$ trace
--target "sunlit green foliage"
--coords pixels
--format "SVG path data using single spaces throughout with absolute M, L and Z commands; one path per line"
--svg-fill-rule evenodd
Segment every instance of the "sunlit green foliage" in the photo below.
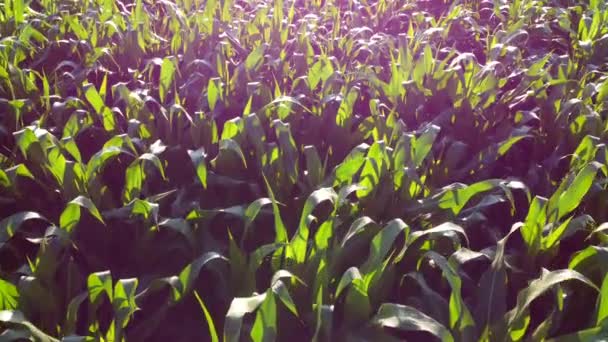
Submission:
M 608 4 L 599 0 L 324 1 L 160 0 L 6 0 L 0 4 L 0 340 L 50 341 L 290 341 L 396 341 L 400 340 L 479 341 L 596 341 L 608 338 L 608 24 Z

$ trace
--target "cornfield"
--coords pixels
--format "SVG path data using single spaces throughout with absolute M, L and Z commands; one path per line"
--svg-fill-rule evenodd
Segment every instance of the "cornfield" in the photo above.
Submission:
M 425 0 L 3 0 L 0 4 L 0 341 L 427 341 L 458 342 L 479 341 L 608 341 L 608 3 L 600 0 Z

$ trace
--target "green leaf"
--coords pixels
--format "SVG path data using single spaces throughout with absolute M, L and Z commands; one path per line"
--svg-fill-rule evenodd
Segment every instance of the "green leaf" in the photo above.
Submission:
M 38 138 L 33 130 L 28 127 L 22 130 L 18 131 L 14 133 L 17 141 L 17 145 L 23 156 L 27 159 L 33 160 L 39 163 L 43 163 L 44 159 L 46 158 L 46 154 Z
M 313 305 L 313 309 L 315 310 L 315 321 L 316 319 L 315 333 L 312 340 L 314 342 L 325 341 L 330 340 L 331 333 L 333 320 L 333 305 L 323 305 L 323 287 L 320 287 L 317 294 L 315 302 Z
M 80 221 L 81 215 L 81 208 L 87 209 L 89 213 L 103 224 L 105 225 L 100 213 L 94 204 L 91 200 L 83 196 L 79 196 L 68 203 L 66 207 L 63 211 L 60 217 L 60 227 L 64 229 L 68 232 L 71 232 L 74 228 Z
M 35 178 L 26 165 L 22 164 L 18 164 L 18 165 L 12 167 L 5 170 L 6 174 L 10 181 L 9 182 L 13 187 L 16 185 L 17 177 L 22 177 L 26 178 L 35 179 Z
M 597 99 L 598 103 L 601 103 L 608 99 L 608 79 L 607 79 L 598 86 L 598 92 Z
M 598 306 L 596 318 L 596 326 L 604 325 L 604 321 L 608 316 L 608 273 L 603 279 L 601 288 L 598 302 Z
M 357 191 L 357 197 L 362 198 L 370 195 L 380 183 L 380 179 L 387 167 L 388 159 L 387 161 L 386 145 L 384 141 L 376 141 L 369 149 L 364 166 L 361 172 L 359 185 L 363 188 Z
M 275 243 L 287 243 L 288 241 L 287 229 L 286 228 L 281 217 L 279 208 L 273 192 L 271 187 L 265 175 L 263 175 L 267 191 L 269 195 L 272 202 L 274 220 L 275 236 Z
M 6 310 L 2 310 L 0 313 L 0 322 L 4 323 L 8 325 L 16 325 L 24 328 L 28 330 L 31 334 L 34 339 L 38 342 L 58 342 L 60 341 L 46 334 L 40 330 L 33 324 L 26 319 L 22 312 L 18 311 Z
M 545 292 L 554 286 L 567 281 L 576 280 L 585 284 L 595 289 L 599 292 L 600 290 L 588 279 L 581 274 L 573 270 L 567 269 L 545 272 L 541 277 L 532 281 L 528 287 L 519 292 L 517 299 L 517 304 L 514 309 L 509 312 L 506 316 L 510 328 L 517 326 L 519 321 L 528 317 L 528 308 L 533 301 Z
M 274 295 L 278 297 L 288 310 L 293 313 L 297 318 L 298 313 L 296 307 L 296 306 L 292 298 L 287 289 L 286 285 L 281 281 L 272 281 L 272 290 Z M 290 278 L 296 279 L 300 281 L 296 276 L 290 274 Z M 275 275 L 274 279 L 276 277 L 276 273 Z
M 21 229 L 22 225 L 28 221 L 33 220 L 41 220 L 47 222 L 49 221 L 46 218 L 35 212 L 31 212 L 28 211 L 16 213 L 3 219 L 0 223 L 0 248 L 17 232 Z
M 361 273 L 360 273 L 358 268 L 354 266 L 348 269 L 342 276 L 338 284 L 335 294 L 335 298 L 339 297 L 343 290 L 356 280 L 358 279 L 362 279 Z
M 174 61 L 171 57 L 167 57 L 163 59 L 160 72 L 159 95 L 161 102 L 164 102 L 166 95 L 170 90 L 175 74 L 176 70 L 176 66 Z
M 249 205 L 247 207 L 244 214 L 245 224 L 246 227 L 249 227 L 253 222 L 262 208 L 263 207 L 269 204 L 272 204 L 273 202 L 271 199 L 267 198 L 259 198 L 253 202 Z
M 605 325 L 596 327 L 580 331 L 570 334 L 549 339 L 546 340 L 546 342 L 591 342 L 604 341 L 608 340 L 608 327 Z
M 336 124 L 340 126 L 344 126 L 352 116 L 353 108 L 359 94 L 355 88 L 351 88 L 346 95 L 342 100 L 336 116 Z
M 255 311 L 264 301 L 269 294 L 266 292 L 261 294 L 248 297 L 238 297 L 233 299 L 231 303 L 225 320 L 224 329 L 224 342 L 237 342 L 241 340 L 240 335 L 241 328 L 244 315 Z
M 129 151 L 123 148 L 116 146 L 111 146 L 109 147 L 105 147 L 101 150 L 93 155 L 89 161 L 87 165 L 86 175 L 88 180 L 91 180 L 96 173 L 100 172 L 103 167 L 111 160 L 116 157 L 120 154 L 123 153 L 127 155 L 132 155 Z
M 406 274 L 401 281 L 401 285 L 405 281 L 414 280 L 421 290 L 419 297 L 422 303 L 420 310 L 428 314 L 444 326 L 449 324 L 449 303 L 445 298 L 434 290 L 426 280 L 422 273 L 416 271 Z
M 163 180 L 166 179 L 163 166 L 159 158 L 155 155 L 151 153 L 144 153 L 131 163 L 131 165 L 127 168 L 125 178 L 125 186 L 123 192 L 124 202 L 127 203 L 140 196 L 141 190 L 144 182 L 149 174 L 145 168 L 146 164 L 151 163 L 159 172 Z
M 600 145 L 601 145 L 601 141 L 599 138 L 589 135 L 587 135 L 582 139 L 577 148 L 572 155 L 572 158 L 570 164 L 570 170 L 580 170 L 586 165 L 594 160 Z
M 263 245 L 257 248 L 250 255 L 249 259 L 248 270 L 250 275 L 255 275 L 258 269 L 262 264 L 265 258 L 276 251 L 285 246 L 285 244 L 281 243 L 273 243 L 269 244 Z
M 608 247 L 589 246 L 584 249 L 575 253 L 571 258 L 568 267 L 587 276 L 598 280 L 602 278 L 604 274 L 608 273 Z
M 166 178 L 164 170 L 162 163 L 159 158 L 155 155 L 151 153 L 143 153 L 138 157 L 138 161 L 139 161 L 143 163 L 151 163 L 158 171 L 163 179 L 167 179 Z
M 475 323 L 471 314 L 462 297 L 462 280 L 456 271 L 447 261 L 443 256 L 433 251 L 428 251 L 424 256 L 425 258 L 429 258 L 434 261 L 437 266 L 442 270 L 442 275 L 448 282 L 452 290 L 449 301 L 449 309 L 450 327 L 460 332 L 462 339 L 466 340 L 470 338 L 470 330 L 474 328 Z
M 119 279 L 114 288 L 112 304 L 114 308 L 116 322 L 118 329 L 125 328 L 133 315 L 138 308 L 135 302 L 135 295 L 137 288 L 139 282 L 137 278 L 132 278 L 128 279 Z
M 433 73 L 433 71 L 435 60 L 433 57 L 431 46 L 430 44 L 427 44 L 424 49 L 424 57 L 425 73 L 429 75 Z
M 439 133 L 441 127 L 434 125 L 430 125 L 425 128 L 420 137 L 416 138 L 412 145 L 413 152 L 412 155 L 413 164 L 417 167 L 419 167 L 432 149 L 433 144 Z
M 320 253 L 330 247 L 330 243 L 334 232 L 334 225 L 335 219 L 331 218 L 321 223 L 321 225 L 317 228 L 317 232 L 314 236 L 314 243 L 315 247 L 313 255 Z
M 544 249 L 548 249 L 558 244 L 560 240 L 572 234 L 577 231 L 582 230 L 594 223 L 593 218 L 588 215 L 582 215 L 575 218 L 570 217 L 565 221 L 557 228 L 549 232 L 548 236 L 545 237 L 542 242 Z
M 226 258 L 219 254 L 215 252 L 207 252 L 192 262 L 183 269 L 178 276 L 179 280 L 179 287 L 174 289 L 174 300 L 177 301 L 179 300 L 192 290 L 194 283 L 198 278 L 201 269 L 206 265 L 212 261 L 221 260 L 226 260 Z
M 367 322 L 372 312 L 372 307 L 370 301 L 368 279 L 354 278 L 349 284 L 345 299 L 344 307 L 345 317 L 344 316 L 345 325 L 349 327 L 356 327 Z M 366 277 L 372 280 L 377 271 L 379 274 L 383 269 L 379 269 L 371 275 Z
M 16 287 L 11 283 L 4 280 L 0 278 L 0 310 L 12 310 L 17 308 L 19 297 L 19 293 Z
M 230 151 L 238 156 L 244 167 L 247 168 L 247 164 L 245 156 L 240 146 L 235 140 L 231 139 L 222 139 L 219 143 L 219 148 L 220 152 L 219 153 Z
M 291 241 L 290 245 L 294 254 L 295 261 L 300 264 L 305 261 L 308 243 L 309 234 L 309 230 L 308 226 L 309 222 L 309 217 L 317 206 L 323 202 L 328 201 L 334 204 L 338 196 L 332 188 L 321 188 L 321 189 L 314 191 L 308 198 L 304 206 L 300 219 L 299 227 Z
M 246 238 L 250 228 L 261 209 L 265 206 L 274 202 L 268 198 L 259 198 L 250 204 L 246 209 L 244 213 L 244 230 L 243 235 L 241 241 L 241 246 Z
M 196 243 L 196 239 L 189 224 L 187 220 L 180 218 L 169 218 L 158 222 L 158 227 L 165 227 L 170 229 L 176 232 L 184 237 L 188 243 L 190 247 L 194 248 Z
M 31 334 L 29 331 L 20 329 L 6 329 L 1 333 L 0 334 L 0 340 L 5 341 L 14 341 L 31 340 L 32 338 Z
M 155 203 L 144 200 L 139 199 L 135 199 L 132 205 L 131 211 L 131 215 L 140 215 L 146 220 L 152 218 L 155 223 L 158 217 L 159 205 Z
M 91 303 L 98 304 L 100 301 L 101 295 L 105 293 L 108 297 L 111 303 L 113 300 L 113 292 L 112 279 L 110 271 L 99 272 L 90 274 L 87 279 L 87 286 L 89 294 L 89 299 Z
M 13 7 L 13 11 L 15 22 L 16 24 L 20 24 L 24 22 L 25 6 L 24 1 L 22 0 L 12 0 Z
M 371 244 L 368 258 L 361 268 L 361 269 L 365 275 L 373 271 L 382 265 L 386 256 L 393 246 L 396 238 L 403 232 L 406 234 L 406 239 L 409 232 L 409 226 L 400 219 L 393 219 L 381 230 L 374 237 Z
M 457 239 L 458 235 L 462 236 L 468 245 L 468 238 L 463 228 L 451 222 L 446 222 L 436 227 L 419 231 L 414 231 L 409 235 L 406 248 L 401 252 L 397 259 L 402 261 L 405 265 L 406 268 L 411 268 L 417 261 L 420 250 L 424 243 L 430 239 L 434 239 L 438 237 L 447 237 L 453 240 Z
M 322 182 L 325 175 L 324 168 L 318 153 L 316 147 L 311 145 L 306 145 L 308 146 L 304 146 L 304 154 L 306 161 L 306 168 L 307 172 L 306 177 L 307 177 L 309 186 L 314 187 L 318 186 Z
M 103 107 L 101 114 L 102 118 L 102 122 L 103 126 L 106 131 L 113 131 L 116 126 L 116 123 L 114 119 L 114 114 L 111 109 L 107 107 Z
M 205 156 L 204 148 L 202 147 L 195 151 L 188 150 L 188 153 L 195 167 L 197 176 L 200 182 L 205 190 L 207 187 L 207 168 L 205 160 Z
M 279 144 L 279 148 L 281 159 L 283 163 L 283 172 L 286 172 L 291 182 L 296 183 L 299 174 L 298 170 L 299 160 L 298 156 L 299 152 L 290 130 L 290 125 L 279 120 L 273 120 L 272 125 L 275 129 Z
M 320 81 L 324 82 L 334 73 L 334 69 L 332 64 L 327 57 L 322 58 L 318 61 L 309 69 L 308 74 L 309 87 L 311 90 L 316 88 Z
M 130 153 L 134 156 L 138 154 L 137 150 L 130 136 L 126 134 L 119 134 L 114 136 L 104 143 L 102 151 L 109 148 L 114 147 L 120 148 L 128 153 Z M 151 149 L 158 146 L 161 141 L 158 141 L 150 147 Z
M 65 326 L 63 331 L 66 335 L 70 335 L 75 333 L 78 316 L 78 312 L 82 303 L 90 297 L 88 291 L 84 291 L 75 297 L 71 299 L 71 300 L 67 308 L 66 318 L 65 322 Z
M 0 186 L 7 188 L 10 187 L 11 183 L 11 182 L 7 174 L 4 170 L 0 169 Z
M 531 204 L 524 222 L 524 224 L 521 228 L 521 234 L 530 255 L 535 256 L 540 249 L 542 242 L 542 228 L 546 223 L 546 218 L 544 209 L 548 200 L 542 197 L 535 196 Z
M 248 274 L 246 256 L 242 249 L 238 247 L 229 228 L 228 231 L 229 243 L 228 252 L 230 267 L 230 279 L 232 293 L 236 296 L 240 296 L 250 294 L 253 290 L 255 288 L 252 274 Z
M 601 163 L 593 162 L 584 167 L 576 176 L 566 191 L 559 195 L 558 206 L 558 219 L 560 219 L 579 206 L 583 198 L 589 190 L 595 178 L 598 171 L 604 167 Z M 551 208 L 547 208 L 549 217 L 552 217 Z
M 66 179 L 66 167 L 67 163 L 66 159 L 62 154 L 58 148 L 53 148 L 48 155 L 48 164 L 47 168 L 51 173 L 54 177 L 56 181 L 59 186 L 64 187 Z M 67 182 L 70 183 L 70 180 L 68 176 Z
M 85 87 L 85 96 L 86 98 L 92 106 L 97 114 L 102 114 L 102 111 L 105 106 L 104 102 L 94 85 L 90 84 L 85 84 L 84 89 Z
M 341 247 L 344 248 L 348 242 L 354 237 L 364 232 L 367 227 L 376 225 L 376 222 L 366 216 L 364 216 L 357 219 L 352 223 L 344 237 L 341 244 Z
M 464 207 L 473 196 L 474 196 L 493 189 L 502 185 L 508 184 L 506 181 L 491 179 L 478 182 L 468 186 L 458 183 L 453 184 L 445 188 L 447 190 L 441 194 L 439 201 L 439 207 L 445 209 L 451 209 L 456 216 Z
M 238 136 L 243 132 L 243 125 L 244 127 L 243 120 L 239 117 L 232 119 L 225 122 L 220 140 L 234 139 Z
M 405 331 L 422 331 L 427 332 L 438 338 L 443 342 L 453 342 L 454 340 L 448 329 L 430 317 L 410 306 L 390 303 L 381 304 L 377 314 L 373 318 L 371 322 L 375 325 L 386 328 L 393 328 Z
M 127 203 L 134 199 L 139 197 L 142 186 L 144 181 L 145 173 L 141 164 L 136 159 L 127 169 L 125 175 L 124 198 L 124 202 Z
M 334 172 L 336 179 L 334 185 L 345 183 L 350 183 L 355 175 L 361 168 L 365 162 L 365 156 L 367 152 L 370 147 L 368 144 L 364 143 L 353 149 L 339 165 L 335 168 Z
M 533 136 L 530 135 L 521 135 L 517 136 L 513 136 L 503 141 L 498 144 L 498 155 L 501 156 L 505 155 L 511 148 L 514 145 L 518 142 L 525 138 L 529 138 Z
M 79 148 L 78 147 L 74 139 L 70 137 L 62 140 L 62 148 L 66 151 L 73 157 L 76 162 L 81 163 L 82 163 L 82 159 Z
M 221 80 L 218 78 L 210 78 L 208 83 L 207 92 L 207 98 L 209 106 L 212 112 L 214 110 L 218 100 L 221 98 L 221 87 L 220 89 Z
M 205 320 L 208 326 L 209 331 L 211 340 L 211 342 L 219 342 L 219 340 L 213 319 L 206 306 L 196 290 L 194 290 L 194 294 L 205 316 Z
M 306 112 L 312 114 L 311 110 L 302 104 L 297 98 L 289 96 L 281 95 L 280 96 L 276 96 L 276 98 L 266 105 L 259 110 L 260 113 L 265 113 L 266 111 L 276 107 L 280 108 L 284 107 L 285 108 L 291 108 L 292 105 L 295 105 Z M 281 120 L 285 118 L 280 118 Z
M 250 334 L 253 342 L 266 342 L 275 341 L 277 332 L 277 313 L 275 296 L 271 293 L 269 293 L 261 304 L 257 311 L 255 320 Z
M 87 40 L 89 39 L 89 35 L 87 30 L 83 27 L 78 18 L 79 17 L 73 16 L 66 16 L 65 19 L 68 23 L 71 29 L 78 38 L 80 40 Z
M 349 196 L 357 191 L 362 189 L 362 187 L 358 183 L 354 183 L 354 184 L 347 185 L 343 187 L 339 190 L 337 202 L 337 204 L 335 208 L 336 210 L 347 204 Z
M 411 75 L 413 80 L 418 86 L 422 88 L 425 74 L 425 67 L 426 69 L 424 58 L 420 58 L 415 64 L 414 68 Z
M 480 328 L 483 329 L 494 324 L 497 321 L 502 319 L 507 309 L 507 277 L 505 259 L 505 249 L 507 241 L 512 234 L 522 227 L 521 223 L 513 225 L 509 232 L 503 238 L 497 242 L 495 255 L 489 268 L 481 275 L 479 291 L 477 295 L 477 305 L 475 309 L 476 321 Z
M 262 64 L 264 60 L 264 45 L 260 45 L 251 52 L 248 56 L 245 61 L 245 66 L 248 71 L 253 72 L 251 71 L 256 71 Z

